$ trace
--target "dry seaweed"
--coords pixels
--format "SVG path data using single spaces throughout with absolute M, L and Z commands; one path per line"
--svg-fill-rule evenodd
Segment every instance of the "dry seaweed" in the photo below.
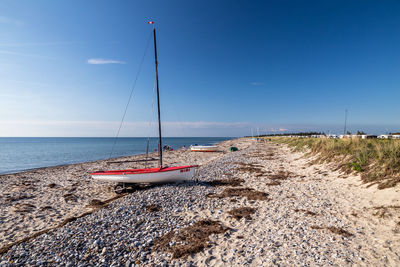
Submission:
M 106 203 L 104 203 L 104 202 L 97 199 L 92 199 L 89 203 L 88 207 L 97 208 L 103 207 Z
M 209 235 L 214 234 L 220 234 L 230 230 L 217 221 L 208 220 L 204 220 L 179 230 L 178 232 L 172 231 L 155 240 L 153 249 L 157 251 L 165 251 L 172 254 L 172 258 L 179 258 L 195 253 L 199 252 L 210 245 Z
M 281 184 L 281 182 L 274 180 L 276 181 L 273 181 L 265 184 L 268 186 L 276 186 Z
M 49 188 L 53 188 L 57 187 L 57 184 L 53 183 L 52 183 L 48 185 Z
M 152 212 L 158 212 L 163 210 L 157 205 L 155 204 L 152 205 L 149 205 L 145 207 L 147 212 L 149 213 Z
M 308 210 L 302 209 L 296 209 L 293 211 L 298 212 L 304 212 L 306 215 L 315 216 L 318 214 L 316 213 Z
M 291 177 L 292 173 L 287 171 L 279 171 L 278 173 L 273 175 L 269 176 L 270 179 L 275 180 L 285 180 Z
M 74 203 L 77 199 L 77 196 L 71 193 L 66 193 L 68 194 L 64 194 L 63 197 L 66 203 L 67 202 L 74 201 Z
M 216 187 L 219 186 L 232 186 L 234 187 L 241 186 L 244 181 L 243 179 L 235 178 L 231 179 L 219 179 L 207 182 L 205 182 L 207 185 Z
M 232 197 L 245 197 L 249 200 L 269 200 L 268 195 L 268 194 L 263 192 L 257 191 L 251 188 L 226 188 L 219 194 L 209 194 L 206 196 L 211 197 L 221 198 Z
M 235 169 L 242 172 L 254 173 L 258 175 L 260 175 L 264 174 L 264 171 L 262 169 L 263 166 L 256 164 L 248 163 L 236 162 L 235 164 L 239 165 L 240 166 Z
M 243 218 L 245 218 L 248 220 L 252 220 L 251 215 L 255 213 L 256 209 L 255 208 L 247 207 L 239 207 L 241 208 L 236 208 L 232 210 L 231 210 L 227 212 L 235 218 L 235 219 L 239 220 Z
M 33 210 L 37 207 L 33 205 L 28 203 L 24 203 L 22 204 L 16 204 L 14 207 L 14 211 L 20 213 L 28 213 L 33 211 Z
M 311 226 L 312 229 L 326 229 L 330 231 L 335 234 L 341 235 L 348 238 L 349 237 L 353 236 L 353 234 L 341 228 L 336 227 L 332 226 L 328 227 L 315 226 Z

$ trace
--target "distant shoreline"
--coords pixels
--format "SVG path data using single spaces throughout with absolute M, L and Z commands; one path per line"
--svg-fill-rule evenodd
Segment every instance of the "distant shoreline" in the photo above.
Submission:
M 101 157 L 94 159 L 84 160 L 80 160 L 58 164 L 49 165 L 30 168 L 15 169 L 7 171 L 0 171 L 0 177 L 7 175 L 24 173 L 34 171 L 51 168 L 57 168 L 67 166 L 75 165 L 85 163 L 93 163 L 99 161 L 110 161 L 118 159 L 122 159 L 132 157 L 139 157 L 147 155 L 143 150 L 134 152 L 133 150 L 131 154 L 123 155 L 119 155 L 108 158 L 109 157 Z M 108 137 L 58 137 L 0 137 L 0 140 L 8 138 L 15 139 L 51 139 L 53 140 L 58 139 L 66 140 L 65 139 L 73 140 L 72 139 L 78 140 L 81 139 L 93 140 L 94 139 L 99 140 L 103 139 L 104 140 L 112 141 L 116 138 Z M 216 144 L 229 140 L 233 140 L 237 138 L 225 137 L 166 137 L 162 139 L 166 141 L 166 144 L 169 144 L 168 139 L 171 141 L 171 139 L 180 140 L 194 140 L 198 139 L 199 141 L 203 140 L 216 139 L 222 139 L 224 140 L 211 141 L 211 143 Z M 147 139 L 147 137 L 121 137 L 122 140 L 136 139 L 140 140 Z M 155 157 L 150 155 L 156 152 L 151 151 L 148 156 Z M 174 149 L 177 149 L 176 144 Z M 1 158 L 1 151 L 0 153 L 0 160 Z M 155 139 L 152 136 L 151 139 Z M 2 143 L 0 142 L 0 147 Z M 107 153 L 102 155 L 109 154 Z

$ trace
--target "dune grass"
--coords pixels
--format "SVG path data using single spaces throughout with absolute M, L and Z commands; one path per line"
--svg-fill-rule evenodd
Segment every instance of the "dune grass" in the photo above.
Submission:
M 341 169 L 347 172 L 355 171 L 360 172 L 363 182 L 373 184 L 378 184 L 378 188 L 381 189 L 392 187 L 400 182 L 400 140 L 362 139 L 337 139 L 315 138 L 297 138 L 275 137 L 269 138 L 271 142 L 287 144 L 296 151 L 304 151 L 312 155 L 317 155 L 317 162 L 336 162 Z

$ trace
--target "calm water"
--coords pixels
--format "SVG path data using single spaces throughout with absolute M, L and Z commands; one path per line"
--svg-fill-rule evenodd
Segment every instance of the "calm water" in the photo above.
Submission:
M 109 158 L 115 138 L 0 138 L 0 174 L 16 172 L 36 168 L 76 163 L 92 161 Z M 118 138 L 112 157 L 118 157 L 145 153 L 146 150 L 147 138 Z M 211 144 L 227 140 L 232 138 L 211 137 L 169 138 L 167 137 L 163 139 L 163 144 L 168 145 L 175 149 L 180 148 L 183 144 L 187 147 L 193 144 Z M 149 151 L 153 151 L 157 146 L 158 142 L 158 138 L 150 138 Z

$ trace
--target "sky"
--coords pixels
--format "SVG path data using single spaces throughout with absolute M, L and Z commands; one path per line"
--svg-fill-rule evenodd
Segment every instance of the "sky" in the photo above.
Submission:
M 187 1 L 104 1 L 0 0 L 0 136 L 116 136 L 132 89 L 133 93 L 119 136 L 153 136 L 157 134 L 154 89 L 154 51 L 151 26 L 146 21 L 154 21 L 157 32 L 157 41 L 162 123 L 165 136 L 240 136 L 254 134 L 318 130 L 333 133 L 343 133 L 344 109 L 348 110 L 347 128 L 351 131 L 363 130 L 369 133 L 380 133 L 400 131 L 400 87 L 400 3 L 396 1 L 283 1 L 221 1 L 217 0 Z

